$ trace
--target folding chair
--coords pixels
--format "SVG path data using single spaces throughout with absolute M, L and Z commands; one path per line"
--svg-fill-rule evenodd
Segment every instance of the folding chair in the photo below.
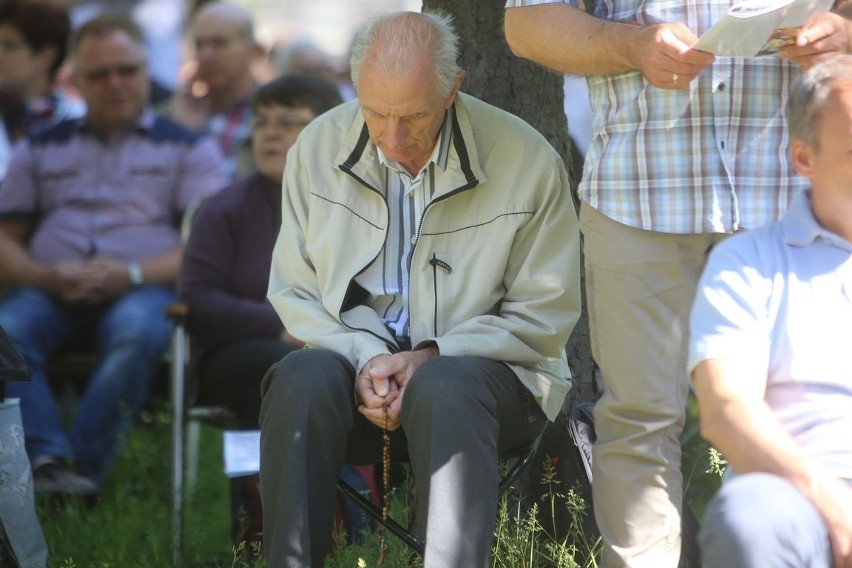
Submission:
M 171 510 L 173 566 L 177 567 L 181 565 L 183 552 L 184 503 L 197 478 L 198 460 L 198 450 L 201 424 L 208 424 L 220 429 L 234 428 L 237 426 L 236 417 L 229 409 L 219 406 L 187 406 L 185 392 L 185 366 L 188 359 L 188 336 L 186 332 L 186 321 L 189 310 L 185 304 L 174 304 L 168 308 L 167 314 L 173 325 L 170 367 L 171 415 L 172 422 L 171 467 Z M 365 498 L 351 486 L 347 484 L 351 492 L 359 496 L 359 502 L 370 503 L 369 499 Z
M 197 406 L 187 407 L 184 377 L 186 364 L 188 360 L 188 338 L 186 332 L 186 321 L 189 308 L 184 304 L 174 304 L 167 309 L 166 315 L 171 321 L 173 326 L 172 331 L 169 384 L 171 407 L 171 510 L 173 567 L 178 568 L 182 563 L 183 541 L 183 505 L 185 497 L 185 487 L 192 488 L 197 478 L 198 451 L 201 423 L 208 423 L 224 429 L 230 426 L 236 419 L 235 415 L 225 407 L 211 406 Z M 189 237 L 193 218 L 203 203 L 203 199 L 198 199 L 190 204 L 182 216 L 180 230 L 182 244 L 186 244 Z
M 198 464 L 198 452 L 201 424 L 209 424 L 221 429 L 225 429 L 236 426 L 236 417 L 229 409 L 219 406 L 187 406 L 185 395 L 185 366 L 188 359 L 188 346 L 186 328 L 187 306 L 183 304 L 174 304 L 168 308 L 167 315 L 173 324 L 170 367 L 170 390 L 172 429 L 171 434 L 171 510 L 173 566 L 178 568 L 182 564 L 184 518 L 183 507 L 187 491 L 192 489 L 197 478 Z
M 377 523 L 396 536 L 412 550 L 422 557 L 425 550 L 425 542 L 415 536 L 412 532 L 390 517 L 384 520 L 381 508 L 376 506 L 367 498 L 341 479 L 337 485 L 338 491 L 354 500 L 362 510 Z M 512 449 L 501 456 L 501 459 L 512 463 L 498 485 L 498 492 L 501 497 L 515 482 L 536 454 L 545 429 L 529 443 Z

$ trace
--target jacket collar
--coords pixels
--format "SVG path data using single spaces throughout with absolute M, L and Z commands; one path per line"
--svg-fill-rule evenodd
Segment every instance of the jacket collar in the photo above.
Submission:
M 446 194 L 473 187 L 485 181 L 485 176 L 481 168 L 476 150 L 473 132 L 466 109 L 466 102 L 471 98 L 460 92 L 450 110 L 452 130 L 448 157 L 446 167 L 442 174 L 443 182 L 435 195 L 436 199 Z M 344 138 L 344 142 L 335 160 L 336 166 L 373 188 L 379 188 L 383 182 L 380 176 L 381 170 L 377 149 L 370 139 L 366 124 L 359 108 L 351 127 Z

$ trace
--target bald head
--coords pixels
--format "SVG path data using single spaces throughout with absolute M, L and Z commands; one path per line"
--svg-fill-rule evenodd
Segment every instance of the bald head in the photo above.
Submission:
M 193 28 L 193 36 L 198 66 L 197 77 L 207 85 L 209 93 L 213 99 L 221 98 L 224 105 L 249 94 L 252 86 L 251 68 L 255 58 L 261 56 L 263 51 L 255 41 L 253 35 L 253 26 L 250 14 L 238 6 L 222 2 L 214 2 L 204 6 L 196 16 Z
M 401 12 L 377 15 L 365 22 L 357 33 L 353 45 L 350 63 L 353 84 L 358 88 L 362 66 L 377 66 L 384 74 L 402 76 L 412 68 L 427 62 L 434 69 L 440 92 L 446 97 L 453 89 L 460 70 L 458 64 L 458 38 L 453 29 L 451 17 L 436 12 L 424 11 L 423 13 L 411 12 Z
M 196 37 L 200 30 L 214 26 L 220 26 L 225 25 L 239 32 L 247 42 L 254 42 L 254 29 L 252 17 L 247 11 L 236 5 L 217 1 L 205 4 L 198 12 L 195 17 L 193 29 Z

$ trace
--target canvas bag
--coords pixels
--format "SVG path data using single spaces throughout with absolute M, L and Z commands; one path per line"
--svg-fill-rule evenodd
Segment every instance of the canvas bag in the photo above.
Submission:
M 12 564 L 13 559 L 3 558 L 0 566 L 20 566 L 20 568 L 44 568 L 47 562 L 47 547 L 40 524 L 35 512 L 33 480 L 30 464 L 24 445 L 24 435 L 18 399 L 7 399 L 0 403 L 0 519 L 18 564 Z
M 44 568 L 47 563 L 47 546 L 34 508 L 34 493 L 32 473 L 24 442 L 24 432 L 20 410 L 19 399 L 6 399 L 0 395 L 0 522 L 0 566 L 14 568 Z M 30 380 L 31 374 L 28 365 L 4 330 L 0 326 L 0 386 L 7 380 Z

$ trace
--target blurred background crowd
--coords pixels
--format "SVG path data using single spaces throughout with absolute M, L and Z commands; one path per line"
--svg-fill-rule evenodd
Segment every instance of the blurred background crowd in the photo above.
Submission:
M 251 18 L 254 38 L 260 48 L 252 58 L 251 73 L 256 82 L 263 83 L 281 74 L 303 71 L 319 72 L 339 82 L 344 100 L 355 96 L 348 83 L 348 47 L 354 31 L 367 15 L 380 11 L 419 10 L 421 2 L 414 0 L 317 0 L 310 2 L 291 0 L 234 0 L 232 4 L 244 10 Z M 102 13 L 116 13 L 132 19 L 142 30 L 146 45 L 153 103 L 159 105 L 181 89 L 202 88 L 197 79 L 198 57 L 190 31 L 195 15 L 210 0 L 38 0 L 66 11 L 72 30 Z M 1 4 L 9 20 L 0 26 L 0 94 L 4 125 L 0 138 L 0 180 L 5 172 L 11 151 L 10 145 L 20 133 L 21 125 L 16 125 L 19 132 L 9 132 L 13 104 L 29 106 L 34 114 L 46 113 L 44 95 L 50 92 L 64 94 L 68 108 L 63 110 L 62 117 L 84 113 L 84 103 L 72 84 L 70 61 L 57 62 L 52 84 L 40 85 L 31 93 L 21 85 L 22 74 L 31 75 L 35 68 L 31 57 L 17 57 L 15 46 L 22 43 L 32 57 L 63 34 L 63 23 L 50 14 L 43 14 L 29 23 L 17 21 L 10 13 L 13 2 L 4 0 Z M 64 60 L 64 48 L 59 55 Z

